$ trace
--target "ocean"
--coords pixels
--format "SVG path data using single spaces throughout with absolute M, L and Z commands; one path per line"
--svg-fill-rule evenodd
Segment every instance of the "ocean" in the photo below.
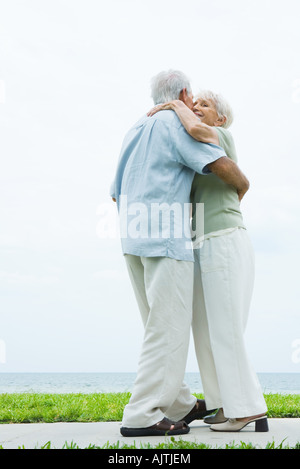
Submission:
M 0 393 L 22 393 L 26 392 L 43 393 L 88 393 L 131 392 L 134 382 L 136 373 L 0 373 Z M 300 373 L 257 373 L 262 389 L 264 393 L 300 394 Z M 186 373 L 185 377 L 185 381 L 192 393 L 199 393 L 203 392 L 202 384 L 200 378 L 199 373 Z

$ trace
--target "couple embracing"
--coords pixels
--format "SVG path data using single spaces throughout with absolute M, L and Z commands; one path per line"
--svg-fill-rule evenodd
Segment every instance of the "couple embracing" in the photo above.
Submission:
M 243 337 L 249 312 L 254 280 L 254 255 L 240 209 L 241 200 L 249 188 L 249 182 L 238 166 L 233 138 L 228 129 L 233 120 L 231 107 L 223 97 L 210 91 L 200 92 L 194 99 L 189 80 L 182 72 L 175 70 L 158 73 L 151 81 L 151 90 L 155 107 L 144 116 L 129 130 L 124 139 L 114 181 L 111 188 L 111 196 L 117 204 L 122 228 L 121 242 L 125 260 L 144 326 L 144 336 L 136 378 L 130 400 L 124 411 L 121 432 L 122 436 L 174 435 L 189 433 L 189 423 L 200 418 L 215 431 L 239 431 L 251 422 L 255 422 L 255 431 L 268 431 L 265 401 L 256 375 L 249 361 Z M 192 395 L 184 380 L 191 327 L 205 399 L 201 400 Z M 185 208 L 187 203 L 191 210 L 192 224 Z M 158 217 L 153 217 L 153 208 L 159 208 Z M 199 206 L 204 208 L 203 216 L 199 218 Z

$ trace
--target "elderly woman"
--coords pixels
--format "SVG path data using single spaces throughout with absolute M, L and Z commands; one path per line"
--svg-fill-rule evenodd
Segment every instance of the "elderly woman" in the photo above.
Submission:
M 207 408 L 218 408 L 218 413 L 203 420 L 207 423 L 211 423 L 211 429 L 217 431 L 239 431 L 251 422 L 255 422 L 255 431 L 268 431 L 268 424 L 266 416 L 267 407 L 256 375 L 249 362 L 243 337 L 248 317 L 254 281 L 254 253 L 243 219 L 239 204 L 244 194 L 238 194 L 235 188 L 224 183 L 213 174 L 204 176 L 196 174 L 192 185 L 191 200 L 193 209 L 192 228 L 196 234 L 194 246 L 195 260 L 194 289 L 193 332 L 196 353 L 200 371 Z M 175 111 L 188 133 L 196 140 L 221 146 L 232 160 L 237 161 L 235 146 L 231 133 L 227 130 L 233 121 L 232 110 L 223 97 L 210 91 L 203 91 L 197 96 L 192 112 L 183 102 L 178 100 L 156 106 L 148 115 L 166 109 Z M 200 203 L 204 204 L 204 226 L 196 226 L 196 206 Z

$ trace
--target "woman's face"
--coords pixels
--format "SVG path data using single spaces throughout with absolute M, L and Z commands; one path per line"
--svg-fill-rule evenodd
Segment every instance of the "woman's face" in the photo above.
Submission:
M 201 122 L 207 125 L 212 126 L 221 126 L 224 122 L 224 118 L 219 118 L 219 117 L 214 104 L 211 100 L 202 98 L 198 98 L 194 103 L 193 110 L 194 113 L 200 118 Z

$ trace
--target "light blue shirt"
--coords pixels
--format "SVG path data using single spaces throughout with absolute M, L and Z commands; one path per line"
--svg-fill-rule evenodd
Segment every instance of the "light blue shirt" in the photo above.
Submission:
M 195 172 L 202 174 L 208 174 L 207 165 L 227 154 L 221 147 L 196 141 L 186 131 L 174 111 L 161 111 L 150 117 L 144 116 L 129 130 L 124 139 L 114 182 L 111 187 L 110 195 L 116 199 L 119 213 L 121 240 L 123 253 L 146 257 L 155 257 L 160 256 L 173 258 L 179 260 L 194 261 L 191 239 L 190 214 L 190 192 Z

